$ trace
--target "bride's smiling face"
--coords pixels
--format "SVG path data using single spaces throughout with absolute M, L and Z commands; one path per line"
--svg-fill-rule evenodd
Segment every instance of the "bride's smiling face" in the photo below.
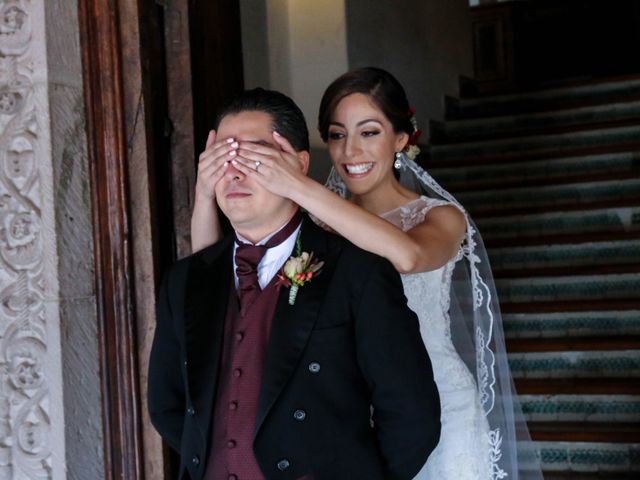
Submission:
M 375 105 L 367 95 L 360 93 L 353 93 L 343 98 L 337 105 L 331 116 L 329 125 L 327 142 L 329 152 L 333 165 L 353 195 L 361 195 L 369 193 L 378 187 L 394 180 L 392 168 L 395 153 L 401 151 L 407 143 L 408 135 L 404 132 L 396 133 L 391 123 L 381 110 Z

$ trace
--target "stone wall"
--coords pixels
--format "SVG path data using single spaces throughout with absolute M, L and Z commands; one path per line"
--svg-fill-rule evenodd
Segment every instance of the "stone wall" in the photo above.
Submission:
M 365 66 L 379 66 L 392 72 L 404 86 L 422 129 L 426 132 L 428 119 L 442 120 L 444 115 L 443 98 L 445 94 L 458 96 L 459 75 L 473 76 L 473 63 L 471 29 L 468 0 L 379 0 L 373 3 L 368 0 L 346 0 L 348 55 L 350 68 Z

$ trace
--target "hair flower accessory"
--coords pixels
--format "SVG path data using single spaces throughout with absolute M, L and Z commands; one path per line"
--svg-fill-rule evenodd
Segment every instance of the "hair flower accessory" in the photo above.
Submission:
M 290 288 L 289 297 L 288 301 L 290 305 L 294 305 L 299 288 L 309 282 L 313 278 L 321 273 L 322 266 L 324 265 L 324 261 L 314 261 L 314 256 L 313 252 L 310 253 L 301 251 L 300 238 L 299 232 L 296 242 L 296 256 L 291 256 L 285 263 L 278 275 L 279 283 Z
M 405 152 L 407 156 L 410 160 L 414 160 L 418 156 L 421 151 L 417 144 L 422 132 L 418 127 L 417 121 L 415 117 L 415 109 L 410 106 L 409 111 L 410 118 L 409 119 L 411 123 L 413 128 L 413 132 L 410 136 L 408 140 L 407 145 L 405 148 Z

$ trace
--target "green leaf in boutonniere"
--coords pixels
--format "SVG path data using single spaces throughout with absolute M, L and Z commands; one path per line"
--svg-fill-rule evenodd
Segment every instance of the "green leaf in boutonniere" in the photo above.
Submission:
M 291 256 L 284 265 L 278 275 L 281 284 L 290 287 L 289 298 L 289 304 L 294 305 L 299 288 L 310 282 L 313 278 L 321 273 L 322 266 L 324 265 L 324 261 L 314 261 L 313 253 L 302 252 L 295 256 Z

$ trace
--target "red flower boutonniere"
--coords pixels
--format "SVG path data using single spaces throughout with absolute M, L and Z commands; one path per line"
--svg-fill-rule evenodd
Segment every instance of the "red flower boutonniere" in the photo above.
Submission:
M 321 273 L 321 269 L 324 263 L 323 261 L 314 262 L 313 253 L 302 252 L 299 256 L 291 256 L 284 265 L 278 276 L 281 284 L 290 287 L 289 298 L 289 304 L 293 306 L 299 287 L 303 286 L 313 278 Z
M 313 278 L 321 273 L 321 269 L 324 264 L 324 261 L 314 261 L 313 252 L 310 253 L 301 251 L 300 234 L 300 230 L 296 239 L 296 256 L 291 256 L 284 265 L 278 275 L 280 284 L 290 287 L 289 298 L 289 304 L 294 305 L 298 289 Z

